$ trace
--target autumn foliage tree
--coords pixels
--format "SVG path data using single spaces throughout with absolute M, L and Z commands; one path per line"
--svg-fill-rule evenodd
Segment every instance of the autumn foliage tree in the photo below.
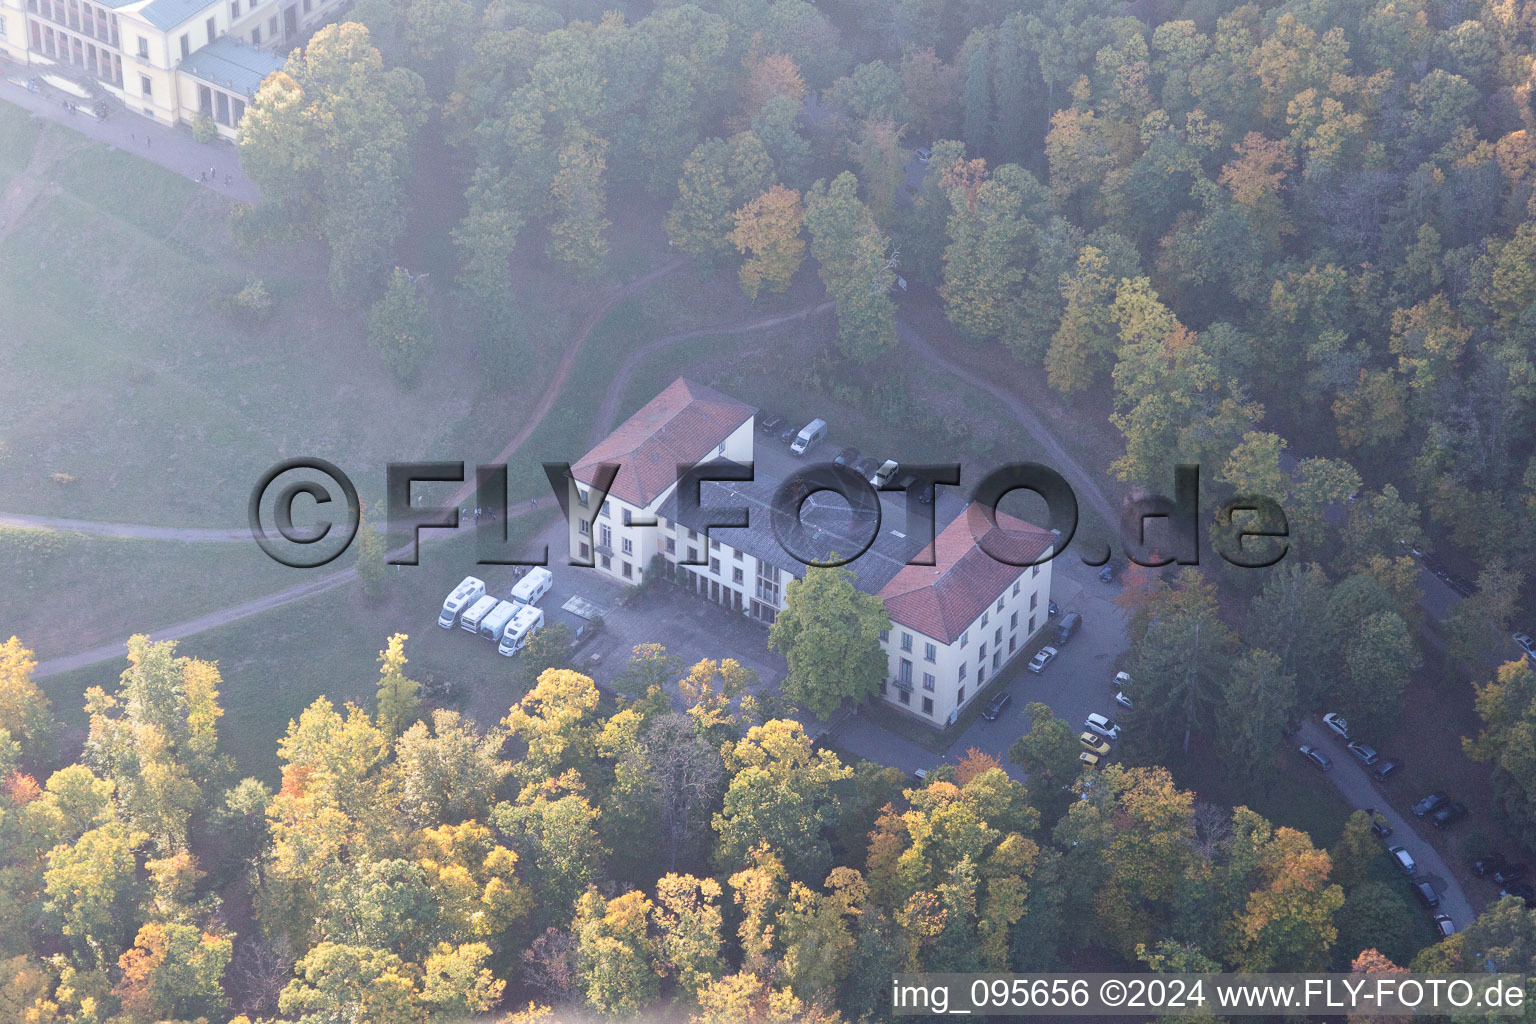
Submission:
M 735 225 L 729 238 L 742 254 L 748 255 L 739 272 L 742 289 L 752 299 L 765 284 L 770 291 L 783 291 L 804 258 L 806 246 L 801 233 L 805 215 L 798 192 L 776 185 L 734 213 Z

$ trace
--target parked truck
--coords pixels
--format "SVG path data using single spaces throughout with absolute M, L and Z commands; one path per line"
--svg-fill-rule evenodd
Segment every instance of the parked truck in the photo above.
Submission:
M 551 571 L 545 567 L 537 566 L 530 569 L 511 590 L 511 601 L 523 605 L 533 605 L 548 592 L 552 585 L 553 579 Z
M 493 641 L 499 641 L 503 630 L 521 606 L 509 601 L 501 601 L 481 622 L 478 633 L 482 636 Z
M 461 628 L 472 633 L 477 633 L 483 620 L 501 603 L 498 599 L 490 595 L 485 595 L 478 599 L 460 615 L 460 624 Z
M 511 619 L 505 624 L 497 650 L 501 655 L 510 657 L 519 651 L 533 634 L 543 627 L 545 620 L 544 610 L 531 605 L 520 605 Z
M 444 630 L 453 628 L 460 613 L 465 609 L 485 595 L 486 588 L 484 582 L 475 577 L 466 577 L 448 596 L 443 604 L 438 623 Z

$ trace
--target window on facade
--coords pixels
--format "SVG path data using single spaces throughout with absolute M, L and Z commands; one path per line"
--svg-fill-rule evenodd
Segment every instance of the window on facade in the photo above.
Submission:
M 744 570 L 739 567 L 733 568 L 733 582 L 739 584 L 744 583 Z
M 1004 597 L 999 595 L 995 608 L 998 613 L 1002 613 L 1004 606 Z
M 1010 655 L 1013 653 L 1016 647 L 1016 637 L 1010 637 L 1009 640 L 1008 650 Z
M 1001 651 L 999 650 L 994 652 L 992 662 L 992 667 L 995 669 L 999 667 L 1001 656 Z
M 278 33 L 278 19 L 275 15 L 269 19 L 268 26 L 268 31 L 272 36 L 276 37 Z
M 715 539 L 710 539 L 710 549 L 714 551 L 720 550 L 720 542 Z
M 983 641 L 979 648 L 978 656 L 979 660 L 985 660 L 987 653 L 987 643 Z
M 1016 580 L 1013 585 L 1012 592 L 1012 596 L 1017 596 L 1020 592 L 1021 586 L 1020 582 Z
M 143 97 L 152 97 L 152 83 L 149 77 L 141 75 L 141 88 Z
M 214 18 L 210 17 L 206 19 L 205 26 L 207 36 L 207 40 L 210 44 L 216 39 L 216 22 Z
M 230 17 L 232 21 L 239 17 L 241 8 L 240 0 L 231 0 L 230 7 Z
M 630 563 L 626 561 L 621 563 L 621 573 L 623 577 L 627 579 L 632 577 L 632 571 Z
M 610 501 L 605 500 L 602 505 L 599 514 L 604 517 L 611 517 Z
M 986 677 L 986 665 L 982 665 L 978 667 L 977 683 L 980 688 Z
M 140 36 L 137 40 L 137 48 L 138 56 L 142 59 L 148 59 L 149 55 L 149 51 L 148 40 L 144 37 Z M 145 95 L 149 94 L 147 89 Z
M 622 521 L 625 526 L 632 525 L 632 513 L 630 509 L 626 508 L 622 510 Z
M 605 570 L 611 569 L 611 558 L 607 555 L 601 555 L 601 567 Z
M 958 673 L 958 679 L 963 682 L 967 677 L 967 665 L 963 663 L 959 666 Z
M 911 692 L 908 690 L 898 689 L 897 692 L 899 701 L 904 705 L 910 705 L 911 697 Z
M 1031 574 L 1032 578 L 1039 576 L 1040 570 L 1038 563 L 1031 568 Z
M 962 633 L 960 640 L 960 645 L 963 647 L 968 644 L 968 630 Z
M 253 27 L 251 39 L 253 45 L 259 45 L 262 37 L 261 29 L 258 27 Z
M 303 10 L 306 15 L 312 11 L 312 0 L 303 0 Z
M 589 521 L 585 519 L 580 519 L 578 522 L 578 533 L 581 535 L 589 535 L 590 528 Z
M 994 645 L 1000 646 L 1002 642 L 1003 628 L 999 627 L 995 630 L 994 637 Z
M 1028 631 L 1032 636 L 1035 632 L 1036 616 L 1031 615 L 1028 621 Z
M 611 549 L 612 545 L 611 528 L 606 525 L 601 525 L 599 531 L 599 542 L 600 546 Z
M 901 640 L 901 650 L 908 652 L 912 651 L 913 647 L 913 637 L 911 633 L 903 632 Z
M 962 686 L 958 689 L 957 696 L 957 705 L 963 705 L 965 698 L 966 688 Z
M 589 492 L 578 488 L 577 494 L 579 506 L 588 507 L 589 503 Z
M 933 713 L 933 702 L 931 698 L 924 697 L 922 700 L 922 707 L 923 713 L 930 715 Z
M 698 564 L 698 554 L 696 549 L 690 548 L 688 551 L 688 560 L 690 564 Z
M 931 673 L 923 673 L 923 689 L 930 692 L 936 690 L 936 677 Z
M 910 687 L 913 673 L 911 660 L 906 659 L 901 659 L 899 667 L 899 679 Z
M 669 536 L 665 541 L 665 549 L 668 554 L 675 554 L 675 539 Z
M 986 628 L 989 623 L 989 613 L 984 613 L 980 621 L 980 628 Z
M 584 542 L 579 544 L 579 549 L 581 560 L 586 561 L 590 556 L 590 549 L 588 544 Z
M 715 574 L 720 574 L 720 560 L 717 558 L 710 558 L 710 571 Z
M 621 540 L 622 553 L 626 555 L 633 555 L 633 547 L 632 540 L 626 537 Z
M 1010 615 L 1009 629 L 1016 629 L 1018 623 L 1019 613 L 1016 611 Z
M 742 561 L 744 556 L 740 550 L 735 551 L 733 556 L 736 561 Z
M 932 643 L 925 643 L 925 660 L 929 662 L 936 662 L 936 645 Z
M 1032 611 L 1036 609 L 1038 605 L 1038 592 L 1033 592 L 1030 597 L 1029 608 Z
M 180 38 L 179 45 L 181 57 L 185 60 L 190 54 L 190 48 L 189 35 L 184 34 Z
M 879 638 L 882 643 L 887 642 L 889 638 L 889 629 L 882 629 L 879 633 Z

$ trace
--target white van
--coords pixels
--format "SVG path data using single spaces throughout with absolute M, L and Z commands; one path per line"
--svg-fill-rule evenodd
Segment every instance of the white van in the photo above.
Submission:
M 893 460 L 885 460 L 870 479 L 870 483 L 877 488 L 884 487 L 895 475 L 899 468 L 899 464 Z
M 479 598 L 466 610 L 460 615 L 460 628 L 473 633 L 477 633 L 481 623 L 501 602 L 493 596 L 487 595 Z
M 503 630 L 521 606 L 509 601 L 502 601 L 489 613 L 482 620 L 477 634 L 494 641 L 499 641 Z
M 790 445 L 790 450 L 795 454 L 803 454 L 811 447 L 826 437 L 827 431 L 827 425 L 824 419 L 816 418 L 802 428 Z
M 545 567 L 535 566 L 511 589 L 511 601 L 524 605 L 534 605 L 551 588 L 553 580 L 552 572 Z
M 498 653 L 510 657 L 522 648 L 533 634 L 543 627 L 545 620 L 543 610 L 530 605 L 521 605 L 504 627 L 498 647 Z
M 451 593 L 444 602 L 438 622 L 439 626 L 445 629 L 452 629 L 460 612 L 485 595 L 485 584 L 478 578 L 466 577 Z

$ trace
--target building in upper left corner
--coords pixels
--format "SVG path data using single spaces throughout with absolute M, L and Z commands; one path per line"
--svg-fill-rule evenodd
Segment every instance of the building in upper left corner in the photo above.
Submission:
M 345 0 L 0 0 L 0 51 L 13 64 L 25 67 L 25 77 L 39 77 L 61 87 L 119 100 L 127 110 L 169 125 L 190 124 L 206 114 L 224 137 L 233 140 L 244 111 L 267 76 L 283 67 L 288 53 L 344 6 Z

